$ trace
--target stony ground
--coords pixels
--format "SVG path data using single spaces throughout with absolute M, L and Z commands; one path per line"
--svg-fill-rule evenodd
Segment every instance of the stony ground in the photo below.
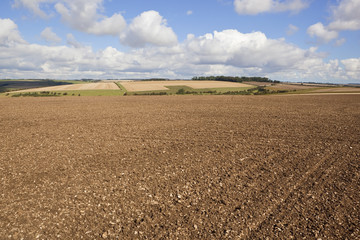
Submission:
M 360 95 L 310 96 L 174 96 L 152 97 L 79 97 L 57 98 L 0 98 L 0 239 L 181 239 L 302 239 L 357 239 L 360 235 Z

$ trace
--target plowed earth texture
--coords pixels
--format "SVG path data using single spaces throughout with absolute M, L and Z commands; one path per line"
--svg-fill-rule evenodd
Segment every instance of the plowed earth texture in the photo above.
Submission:
M 0 176 L 1 180 L 0 199 L 0 239 L 100 239 L 256 239 L 260 238 L 279 239 L 301 238 L 314 239 L 355 239 L 360 237 L 360 95 L 312 96 L 197 96 L 131 97 L 5 98 L 0 100 Z

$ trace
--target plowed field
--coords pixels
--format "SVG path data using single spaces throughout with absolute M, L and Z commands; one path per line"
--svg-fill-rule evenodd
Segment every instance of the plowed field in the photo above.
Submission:
M 267 239 L 357 239 L 360 235 L 360 95 L 310 96 L 290 95 L 284 96 L 183 96 L 147 97 L 83 97 L 53 98 L 4 98 L 0 100 L 0 239 L 100 239 Z

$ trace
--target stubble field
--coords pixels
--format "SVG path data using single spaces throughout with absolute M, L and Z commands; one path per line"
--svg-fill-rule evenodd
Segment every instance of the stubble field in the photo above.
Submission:
M 301 238 L 314 239 L 355 239 L 360 237 L 360 95 L 308 96 L 289 95 L 285 96 L 195 96 L 27 98 L 4 98 L 0 100 L 0 188 L 0 239 L 99 239 L 256 239 L 260 238 L 281 239 Z
M 125 87 L 129 92 L 144 91 L 168 90 L 169 90 L 168 86 L 186 86 L 195 89 L 221 88 L 242 88 L 253 87 L 247 84 L 234 82 L 218 81 L 199 81 L 179 80 L 173 80 L 169 81 L 119 81 L 123 87 Z
M 49 87 L 35 88 L 28 89 L 16 91 L 14 92 L 32 92 L 37 91 L 35 92 L 46 91 L 62 91 L 81 90 L 119 90 L 119 88 L 115 83 L 111 82 L 109 83 L 101 82 L 99 83 L 90 83 L 62 85 Z

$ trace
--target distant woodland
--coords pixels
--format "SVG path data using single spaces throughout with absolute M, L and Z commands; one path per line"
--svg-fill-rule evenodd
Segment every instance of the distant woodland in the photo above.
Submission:
M 221 81 L 240 82 L 245 82 L 249 81 L 258 82 L 267 82 L 276 83 L 280 83 L 280 81 L 274 80 L 264 77 L 247 77 L 241 76 L 243 77 L 223 76 L 206 76 L 208 77 L 200 76 L 201 77 L 196 76 L 191 79 L 193 80 L 206 80 Z

